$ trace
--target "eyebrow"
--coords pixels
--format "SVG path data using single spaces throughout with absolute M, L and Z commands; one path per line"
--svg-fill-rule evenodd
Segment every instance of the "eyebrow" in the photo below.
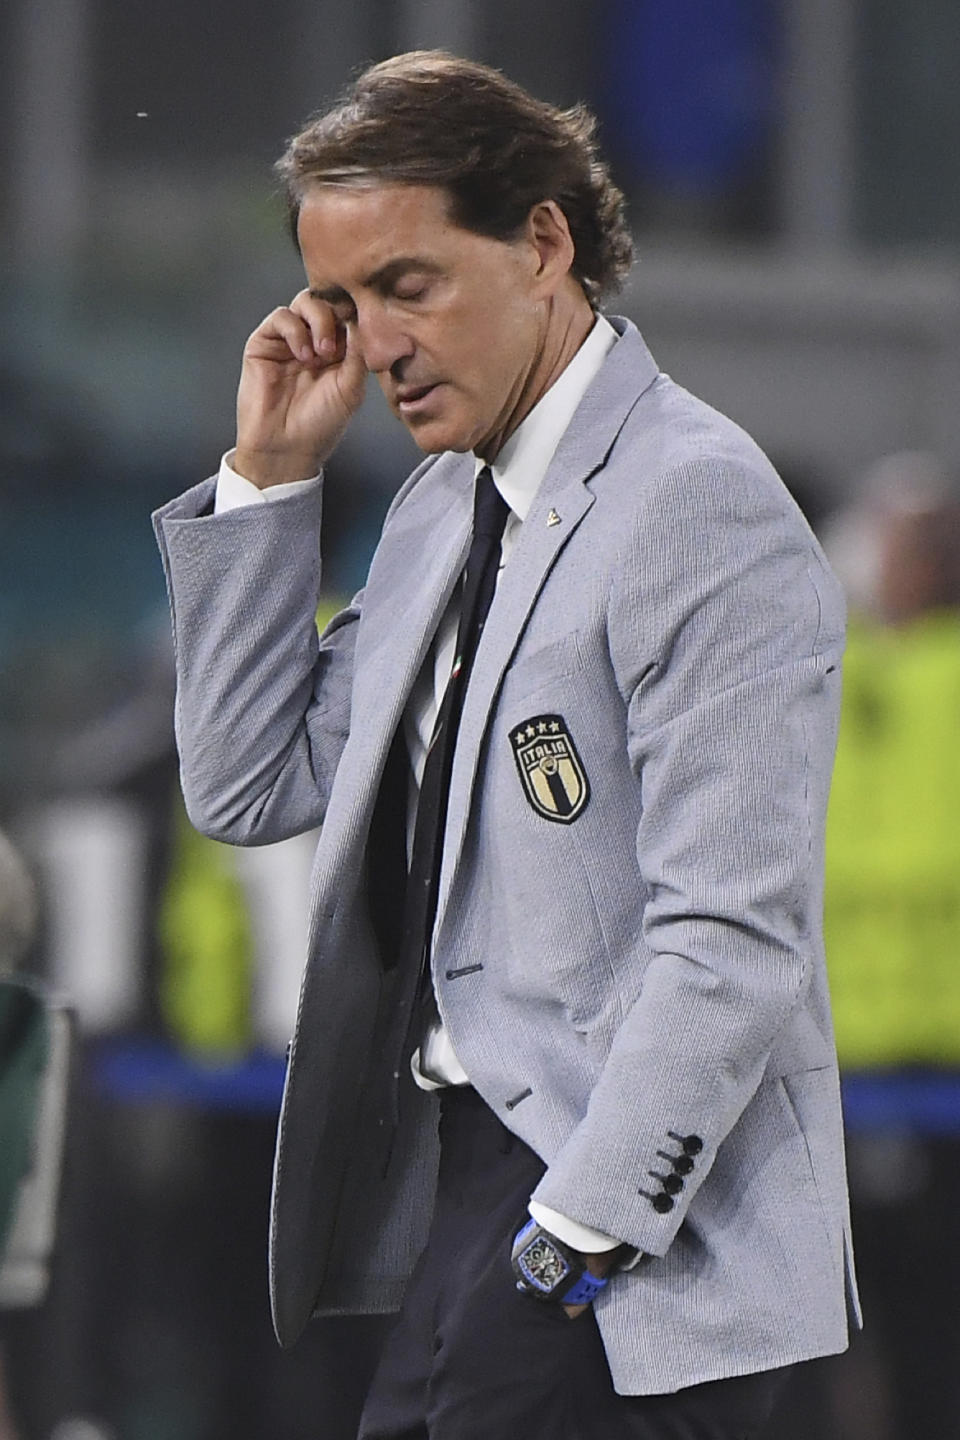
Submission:
M 361 278 L 360 287 L 364 289 L 375 288 L 382 291 L 388 288 L 405 274 L 415 270 L 433 275 L 440 273 L 441 266 L 421 256 L 401 256 L 390 261 L 372 273 Z M 338 284 L 325 287 L 312 287 L 309 292 L 311 296 L 331 304 L 336 304 L 351 299 L 349 293 Z

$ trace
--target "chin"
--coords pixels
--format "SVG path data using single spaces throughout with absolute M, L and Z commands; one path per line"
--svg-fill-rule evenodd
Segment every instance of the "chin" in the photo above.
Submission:
M 469 452 L 473 448 L 474 434 L 465 436 L 459 428 L 439 422 L 424 421 L 419 424 L 402 421 L 419 449 L 426 454 L 436 454 L 448 451 L 459 453 Z

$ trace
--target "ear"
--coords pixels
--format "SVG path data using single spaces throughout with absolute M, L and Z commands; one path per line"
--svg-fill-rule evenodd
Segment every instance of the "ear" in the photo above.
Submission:
M 531 211 L 526 224 L 527 239 L 533 248 L 536 267 L 534 279 L 544 298 L 554 293 L 569 275 L 574 259 L 575 249 L 565 214 L 554 200 L 539 202 Z

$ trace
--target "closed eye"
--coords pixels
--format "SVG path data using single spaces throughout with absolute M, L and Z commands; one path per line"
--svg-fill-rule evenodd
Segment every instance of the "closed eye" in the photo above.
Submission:
M 393 289 L 393 297 L 402 302 L 415 302 L 425 297 L 429 287 L 425 281 L 419 279 L 415 281 L 398 282 Z

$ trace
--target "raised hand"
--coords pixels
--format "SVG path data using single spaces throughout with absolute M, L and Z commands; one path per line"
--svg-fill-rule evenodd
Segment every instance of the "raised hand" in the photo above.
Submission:
M 330 305 L 303 289 L 288 305 L 272 311 L 250 336 L 245 347 L 237 403 L 237 442 L 233 468 L 261 488 L 312 476 L 333 451 L 364 396 L 367 371 L 351 326 L 338 322 Z

